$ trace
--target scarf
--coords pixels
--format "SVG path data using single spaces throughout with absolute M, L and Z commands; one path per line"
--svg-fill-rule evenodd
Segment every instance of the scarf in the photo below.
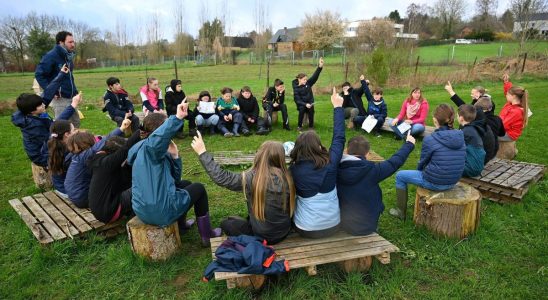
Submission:
M 407 119 L 411 119 L 412 118 L 416 115 L 420 107 L 421 102 L 417 101 L 413 104 L 411 104 L 411 101 L 408 102 L 406 113 Z

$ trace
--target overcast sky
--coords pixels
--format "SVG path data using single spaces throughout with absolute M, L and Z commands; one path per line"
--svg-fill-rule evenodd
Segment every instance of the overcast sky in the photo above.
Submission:
M 186 31 L 197 37 L 203 7 L 207 7 L 209 18 L 224 17 L 227 21 L 227 31 L 229 35 L 241 35 L 255 29 L 254 12 L 257 0 L 204 0 L 200 1 L 184 0 L 21 0 L 17 1 L 3 1 L 0 18 L 8 15 L 17 16 L 23 16 L 32 11 L 53 15 L 63 16 L 70 19 L 82 21 L 101 30 L 114 30 L 117 18 L 123 18 L 128 28 L 133 28 L 132 41 L 137 33 L 135 28 L 144 28 L 149 21 L 151 12 L 157 11 L 160 16 L 162 38 L 173 40 L 175 22 L 173 15 L 175 3 L 184 3 L 184 14 Z M 268 18 L 274 32 L 281 28 L 298 26 L 306 13 L 311 14 L 320 9 L 327 9 L 340 13 L 341 17 L 350 21 L 368 19 L 375 17 L 384 17 L 394 10 L 398 10 L 403 19 L 408 5 L 413 2 L 432 6 L 435 1 L 418 0 L 414 1 L 396 0 L 344 0 L 340 1 L 318 0 L 278 0 L 264 2 L 268 11 Z M 474 14 L 475 0 L 464 0 L 467 4 L 467 19 Z M 507 7 L 509 0 L 498 0 L 498 15 L 502 14 Z M 143 32 L 141 40 L 146 39 Z

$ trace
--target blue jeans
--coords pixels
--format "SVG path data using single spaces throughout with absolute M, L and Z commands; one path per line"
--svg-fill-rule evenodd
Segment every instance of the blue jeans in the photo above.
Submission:
M 406 189 L 408 184 L 413 184 L 425 188 L 429 190 L 437 191 L 441 191 L 448 190 L 454 187 L 454 184 L 448 185 L 444 185 L 434 184 L 427 181 L 423 178 L 422 171 L 416 170 L 404 170 L 396 172 L 396 189 Z
M 425 126 L 421 124 L 417 123 L 413 124 L 411 124 L 411 135 L 415 137 L 417 137 L 421 135 L 425 130 Z M 403 139 L 406 132 L 402 133 L 399 131 L 397 127 L 399 125 L 404 121 L 400 120 L 397 125 L 397 126 L 394 126 L 390 125 L 390 127 L 397 136 Z M 389 117 L 388 122 L 391 123 L 393 119 Z

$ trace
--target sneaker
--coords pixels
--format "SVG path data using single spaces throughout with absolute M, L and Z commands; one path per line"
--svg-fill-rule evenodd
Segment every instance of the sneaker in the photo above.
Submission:
M 243 130 L 242 132 L 244 136 L 248 136 L 252 134 L 251 131 L 247 130 Z
M 224 137 L 229 138 L 233 137 L 235 135 L 232 133 L 228 132 L 224 134 Z

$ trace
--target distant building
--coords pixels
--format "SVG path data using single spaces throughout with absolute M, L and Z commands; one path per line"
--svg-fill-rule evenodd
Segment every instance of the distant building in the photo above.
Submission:
M 224 45 L 223 50 L 226 51 L 240 51 L 244 49 L 254 48 L 254 40 L 249 37 L 227 36 L 225 36 L 222 44 Z
M 362 22 L 371 22 L 371 20 L 357 20 L 355 21 L 347 22 L 345 26 L 345 30 L 344 35 L 345 38 L 353 38 L 357 36 L 357 32 L 359 27 Z M 396 24 L 395 22 L 394 27 L 394 36 L 398 38 L 419 40 L 419 35 L 417 34 L 404 33 L 404 25 L 402 24 Z
M 268 44 L 268 49 L 272 50 L 279 55 L 280 54 L 285 54 L 293 52 L 293 51 L 298 52 L 303 50 L 303 45 L 301 37 L 301 33 L 302 29 L 300 27 L 290 28 L 285 27 L 282 29 L 277 30 L 270 40 Z
M 514 23 L 514 27 L 513 32 L 516 33 L 523 31 L 522 26 L 527 27 L 525 30 L 533 29 L 538 30 L 539 34 L 546 39 L 548 36 L 548 11 L 543 13 L 533 14 L 527 24 L 524 20 L 516 20 Z

